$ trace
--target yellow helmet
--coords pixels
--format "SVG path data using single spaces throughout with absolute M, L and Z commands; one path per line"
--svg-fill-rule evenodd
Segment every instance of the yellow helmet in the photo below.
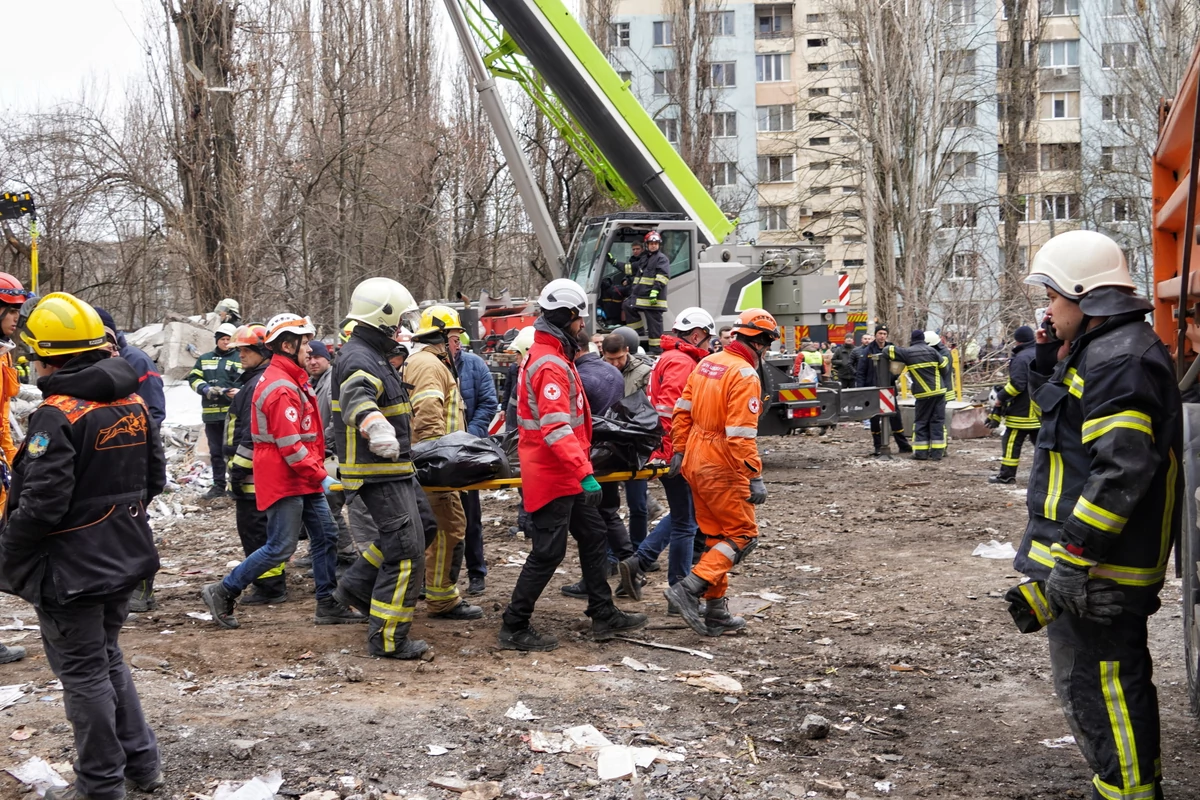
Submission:
M 57 292 L 43 297 L 30 314 L 20 335 L 23 342 L 39 356 L 55 356 L 73 354 L 101 348 L 106 344 L 106 335 L 101 318 L 92 306 L 69 293 Z
M 441 305 L 434 305 L 422 310 L 417 330 L 413 333 L 413 337 L 418 339 L 429 334 L 442 333 L 452 331 L 463 331 L 459 316 L 457 311 L 449 307 Z

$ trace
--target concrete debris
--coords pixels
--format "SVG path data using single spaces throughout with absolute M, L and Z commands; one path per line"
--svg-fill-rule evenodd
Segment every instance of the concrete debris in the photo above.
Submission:
M 182 380 L 190 372 L 198 356 L 213 349 L 214 338 L 211 330 L 189 321 L 173 321 L 163 324 L 154 324 L 125 335 L 127 342 L 141 349 L 157 363 L 164 379 Z
M 515 705 L 507 709 L 504 715 L 507 718 L 522 721 L 528 721 L 542 718 L 535 714 L 519 700 Z
M 212 796 L 212 800 L 272 800 L 284 782 L 280 770 L 275 770 L 264 776 L 256 776 L 245 782 L 229 781 L 222 781 Z
M 729 676 L 709 670 L 701 671 L 688 671 L 676 673 L 675 678 L 686 683 L 691 686 L 722 694 L 739 694 L 744 692 L 744 688 L 740 682 Z
M 831 724 L 829 720 L 817 714 L 808 714 L 801 723 L 800 730 L 800 734 L 806 738 L 815 740 L 826 738 L 830 731 Z
M 54 768 L 42 758 L 34 756 L 17 766 L 5 770 L 23 785 L 31 787 L 36 791 L 38 795 L 43 795 L 48 788 L 65 788 L 68 784 Z

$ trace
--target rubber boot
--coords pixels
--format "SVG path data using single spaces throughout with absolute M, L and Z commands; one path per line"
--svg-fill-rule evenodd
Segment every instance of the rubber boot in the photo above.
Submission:
M 241 625 L 233 614 L 236 602 L 236 597 L 227 591 L 221 582 L 204 585 L 201 592 L 202 598 L 213 617 L 214 621 L 221 627 L 228 629 L 236 629 Z
M 688 626 L 701 635 L 708 636 L 708 629 L 700 610 L 700 597 L 708 586 L 707 582 L 694 573 L 689 573 L 687 577 L 668 588 L 665 593 L 666 598 L 678 608 L 681 616 Z
M 732 615 L 729 611 L 727 598 L 708 599 L 704 617 L 709 636 L 720 636 L 727 631 L 737 631 L 746 627 L 746 621 L 743 617 Z

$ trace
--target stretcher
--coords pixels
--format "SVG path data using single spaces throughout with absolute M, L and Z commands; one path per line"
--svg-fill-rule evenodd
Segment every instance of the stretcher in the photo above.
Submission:
M 668 471 L 668 467 L 665 465 L 647 468 L 637 471 L 623 471 L 594 476 L 599 483 L 622 482 L 633 480 L 651 480 L 665 475 Z M 486 490 L 519 487 L 523 484 L 520 477 L 510 478 L 494 479 L 460 487 L 444 487 L 424 486 L 420 487 L 429 492 L 444 492 Z M 341 483 L 335 483 L 329 488 L 333 491 L 343 491 Z

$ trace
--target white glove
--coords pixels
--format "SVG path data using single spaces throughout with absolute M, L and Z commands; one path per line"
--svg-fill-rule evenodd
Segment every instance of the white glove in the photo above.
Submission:
M 364 418 L 359 427 L 359 431 L 368 441 L 369 450 L 378 457 L 393 461 L 398 460 L 400 453 L 400 445 L 393 428 L 381 412 L 375 411 Z

